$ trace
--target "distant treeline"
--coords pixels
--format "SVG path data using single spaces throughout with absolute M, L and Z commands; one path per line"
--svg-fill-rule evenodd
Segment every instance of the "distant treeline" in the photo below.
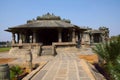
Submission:
M 0 47 L 10 47 L 11 46 L 11 42 L 9 41 L 1 41 L 0 43 Z
M 7 43 L 11 43 L 8 41 L 2 41 L 1 40 L 0 45 L 3 45 Z
M 109 39 L 113 40 L 118 38 L 119 36 L 120 38 L 120 34 L 116 36 L 111 36 L 111 38 Z

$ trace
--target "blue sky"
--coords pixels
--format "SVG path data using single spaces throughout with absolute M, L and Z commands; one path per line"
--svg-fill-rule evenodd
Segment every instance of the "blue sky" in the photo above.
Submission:
M 3 31 L 9 27 L 16 26 L 16 25 L 25 24 L 27 20 L 35 18 L 38 16 L 40 16 L 48 12 L 53 13 L 58 16 L 60 16 L 63 18 L 70 19 L 73 25 L 74 24 L 75 24 L 79 26 L 88 26 L 94 29 L 96 29 L 100 27 L 101 26 L 105 26 L 109 28 L 110 30 L 110 36 L 116 35 L 120 34 L 120 0 L 0 0 L 0 41 L 4 41 L 11 40 L 11 33 Z

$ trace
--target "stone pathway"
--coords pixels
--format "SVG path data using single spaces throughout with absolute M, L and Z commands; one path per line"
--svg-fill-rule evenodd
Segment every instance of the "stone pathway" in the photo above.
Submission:
M 51 56 L 42 56 L 34 59 L 33 62 L 34 63 L 38 63 L 44 61 L 42 62 L 46 61 L 50 61 L 39 71 L 38 72 L 38 73 L 33 76 L 31 80 L 95 80 L 91 73 L 88 74 L 87 70 L 85 69 L 87 69 L 84 65 L 83 67 L 83 63 L 82 60 L 77 57 L 80 53 L 83 54 L 81 53 L 85 54 L 88 53 L 92 54 L 92 51 L 90 49 L 82 50 L 78 50 L 78 51 L 70 49 L 71 50 L 66 50 L 62 49 L 64 50 L 59 50 L 57 51 L 58 53 L 55 57 Z M 4 52 L 6 53 L 2 53 L 1 52 L 0 57 L 5 58 L 15 58 L 15 56 L 13 55 L 9 55 L 8 52 Z M 18 59 L 9 63 L 19 64 L 24 62 L 24 60 L 20 58 L 16 58 Z
M 66 51 L 60 51 L 57 56 L 53 60 L 48 62 L 33 78 L 30 80 L 95 80 L 94 78 L 88 75 L 88 73 L 87 73 L 82 65 L 82 63 L 80 59 L 79 59 L 75 53 Z

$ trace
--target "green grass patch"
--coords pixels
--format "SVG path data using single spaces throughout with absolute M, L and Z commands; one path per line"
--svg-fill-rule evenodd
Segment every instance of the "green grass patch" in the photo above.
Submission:
M 4 48 L 0 48 L 0 52 L 3 52 L 11 50 L 10 49 L 10 47 L 6 47 Z

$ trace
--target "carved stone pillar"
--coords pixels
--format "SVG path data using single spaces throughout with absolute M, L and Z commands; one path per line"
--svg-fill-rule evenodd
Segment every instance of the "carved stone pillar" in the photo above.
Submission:
M 36 43 L 36 31 L 33 31 L 33 43 Z
M 19 34 L 19 38 L 20 36 L 19 40 L 19 44 L 22 44 L 22 34 Z
M 12 33 L 12 44 L 15 44 L 15 33 Z
M 76 41 L 75 34 L 75 29 L 73 29 L 72 34 L 72 42 L 75 42 Z
M 58 31 L 58 42 L 62 42 L 62 30 L 60 28 Z

